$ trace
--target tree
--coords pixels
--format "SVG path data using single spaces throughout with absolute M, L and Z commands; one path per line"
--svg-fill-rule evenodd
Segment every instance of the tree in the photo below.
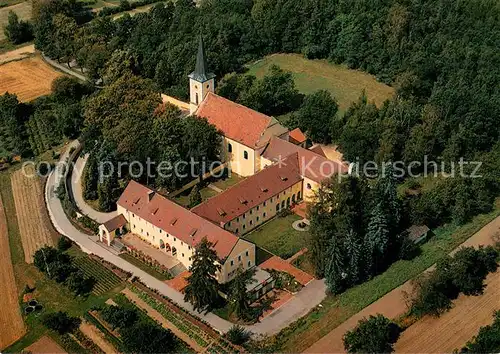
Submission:
M 293 117 L 297 122 L 299 128 L 306 133 L 309 138 L 316 142 L 323 143 L 329 143 L 331 140 L 331 131 L 326 128 L 332 126 L 334 120 L 338 110 L 338 104 L 328 91 L 324 90 L 321 90 L 306 96 L 299 110 L 293 113 Z
M 66 286 L 72 291 L 74 292 L 75 296 L 81 296 L 89 294 L 92 290 L 96 282 L 95 278 L 89 277 L 85 277 L 81 271 L 75 271 L 69 275 L 65 281 Z
M 350 331 L 346 332 L 343 339 L 344 343 L 344 347 L 348 353 L 389 353 L 393 351 L 393 345 L 397 340 L 400 334 L 401 330 L 396 324 L 380 314 L 360 320 L 356 328 Z
M 254 279 L 255 269 L 246 271 L 240 268 L 238 268 L 236 276 L 231 283 L 228 299 L 228 301 L 231 312 L 235 314 L 238 318 L 249 322 L 255 318 L 256 312 L 251 306 L 252 298 L 247 290 L 248 286 L 257 281 Z
M 157 353 L 174 352 L 177 344 L 175 336 L 173 335 L 171 331 L 160 326 L 155 323 L 148 321 L 139 321 L 129 327 L 122 327 L 120 330 L 120 334 L 126 347 L 130 352 L 139 353 Z
M 68 237 L 64 236 L 60 236 L 58 240 L 58 244 L 57 246 L 59 251 L 63 252 L 67 250 L 72 247 L 72 242 Z
M 202 197 L 199 189 L 198 184 L 194 186 L 189 194 L 189 208 L 193 208 L 194 207 L 202 202 Z
M 96 200 L 98 197 L 97 189 L 99 176 L 98 166 L 98 162 L 96 156 L 96 152 L 92 152 L 89 156 L 86 164 L 83 171 L 82 182 L 82 188 L 83 196 L 85 200 Z
M 132 308 L 128 308 L 121 306 L 110 305 L 106 305 L 100 312 L 100 314 L 104 320 L 112 326 L 113 330 L 117 328 L 126 328 L 130 327 L 136 323 L 139 319 L 139 315 L 136 309 Z
M 75 271 L 75 268 L 73 267 L 71 257 L 50 246 L 44 246 L 36 251 L 34 255 L 34 264 L 40 272 L 46 273 L 48 277 L 53 279 L 58 282 L 62 282 L 66 280 L 69 276 L 69 275 Z
M 61 335 L 68 333 L 71 333 L 79 327 L 81 321 L 78 317 L 74 317 L 68 316 L 67 312 L 57 311 L 59 312 L 45 314 L 42 318 L 42 323 L 48 328 L 57 332 Z
M 477 250 L 471 247 L 462 248 L 451 258 L 446 258 L 438 263 L 437 267 L 438 271 L 442 273 L 447 272 L 451 279 L 451 283 L 461 292 L 466 295 L 479 295 L 483 293 L 484 286 L 484 280 L 488 273 L 495 272 L 498 266 L 498 251 L 491 246 L 485 247 L 481 246 Z
M 339 124 L 332 124 L 332 138 L 335 142 L 336 138 L 343 153 L 345 160 L 362 164 L 367 161 L 373 161 L 376 153 L 379 149 L 380 131 L 381 124 L 379 120 L 379 110 L 373 103 L 369 103 L 365 94 L 360 97 L 358 102 L 352 104 L 346 112 L 342 119 L 344 123 L 339 132 Z
M 232 343 L 236 345 L 242 345 L 249 340 L 251 334 L 248 330 L 247 332 L 244 327 L 237 325 L 233 325 L 225 335 L 226 338 Z
M 371 270 L 371 275 L 377 274 L 385 264 L 389 245 L 390 231 L 386 216 L 382 207 L 381 203 L 378 203 L 372 211 L 365 239 L 365 247 L 369 256 L 370 260 L 369 266 Z
M 431 272 L 433 273 L 423 275 L 415 280 L 413 283 L 414 294 L 410 301 L 411 303 L 411 312 L 420 317 L 428 314 L 434 316 L 439 316 L 450 309 L 452 305 L 451 298 L 456 297 L 457 293 L 455 289 L 451 287 L 448 279 L 441 276 L 436 272 Z
M 28 147 L 26 143 L 26 133 L 25 122 L 27 118 L 28 110 L 26 106 L 18 101 L 17 95 L 6 93 L 0 97 L 0 150 L 4 150 L 11 154 L 24 154 L 28 151 Z
M 149 136 L 155 111 L 161 103 L 160 96 L 153 86 L 151 82 L 130 74 L 126 74 L 100 91 L 97 95 L 91 97 L 85 102 L 84 109 L 85 125 L 90 126 L 95 125 L 114 147 L 118 158 L 125 158 L 130 161 L 136 160 L 145 161 L 147 157 L 152 155 L 151 151 L 155 149 L 150 144 Z
M 32 27 L 30 23 L 25 21 L 20 21 L 17 14 L 13 11 L 9 11 L 8 18 L 8 23 L 4 29 L 4 33 L 7 38 L 10 42 L 14 44 L 18 44 L 23 43 L 29 41 L 33 38 L 33 32 Z
M 335 236 L 330 239 L 327 256 L 326 262 L 325 273 L 325 281 L 330 292 L 337 294 L 345 290 L 345 286 L 346 284 L 345 279 L 347 276 L 347 268 L 344 262 L 345 257 L 344 250 L 341 240 Z
M 58 59 L 63 59 L 67 64 L 70 68 L 70 63 L 73 58 L 75 54 L 75 35 L 77 31 L 77 26 L 76 21 L 72 18 L 63 14 L 57 14 L 52 18 L 53 32 L 52 38 L 55 52 L 54 53 Z
M 193 256 L 193 262 L 190 270 L 191 274 L 187 279 L 188 284 L 185 289 L 185 294 L 184 299 L 192 304 L 195 310 L 201 313 L 204 309 L 208 311 L 216 305 L 219 300 L 219 284 L 216 278 L 216 274 L 220 271 L 221 267 L 216 253 L 211 242 L 205 238 L 196 246 L 196 250 Z

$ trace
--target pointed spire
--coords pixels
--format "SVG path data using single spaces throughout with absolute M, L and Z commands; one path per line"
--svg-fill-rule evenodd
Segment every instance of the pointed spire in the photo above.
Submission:
M 214 73 L 207 73 L 208 69 L 205 57 L 205 53 L 203 41 L 202 36 L 199 36 L 199 41 L 198 50 L 195 69 L 189 76 L 194 79 L 198 81 L 203 82 L 208 80 L 214 77 Z

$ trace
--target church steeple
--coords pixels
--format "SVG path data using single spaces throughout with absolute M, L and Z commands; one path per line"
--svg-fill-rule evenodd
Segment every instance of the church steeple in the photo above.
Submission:
M 190 81 L 190 98 L 191 114 L 195 112 L 198 106 L 209 92 L 214 92 L 215 76 L 213 73 L 209 73 L 205 55 L 204 44 L 201 35 L 199 38 L 198 51 L 196 59 L 196 63 L 195 70 L 189 75 Z

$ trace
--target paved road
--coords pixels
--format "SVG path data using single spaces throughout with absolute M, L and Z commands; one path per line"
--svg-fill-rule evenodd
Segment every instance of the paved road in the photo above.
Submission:
M 406 312 L 407 307 L 403 296 L 404 292 L 411 292 L 412 289 L 410 280 L 387 294 L 361 311 L 351 317 L 322 338 L 304 352 L 309 353 L 340 353 L 344 351 L 342 338 L 346 331 L 353 329 L 357 324 L 360 319 L 379 313 L 391 319 L 397 318 Z M 500 232 L 500 215 L 450 253 L 453 254 L 462 247 L 465 247 L 494 244 Z M 426 270 L 426 271 L 433 270 L 434 265 Z
M 82 176 L 84 167 L 88 159 L 88 155 L 85 155 L 78 158 L 74 166 L 73 171 L 71 177 L 71 188 L 73 192 L 73 197 L 77 206 L 82 213 L 86 215 L 100 224 L 104 223 L 117 215 L 116 211 L 107 213 L 99 212 L 95 210 L 84 201 L 81 182 L 81 176 Z
M 149 287 L 157 290 L 162 294 L 168 297 L 180 306 L 208 323 L 215 329 L 221 332 L 229 331 L 233 324 L 211 313 L 205 315 L 195 312 L 190 304 L 183 300 L 183 295 L 163 282 L 151 276 L 118 256 L 111 251 L 95 241 L 96 237 L 90 237 L 76 229 L 67 218 L 60 201 L 55 194 L 55 190 L 61 179 L 60 165 L 57 170 L 52 172 L 47 181 L 45 194 L 49 215 L 58 232 L 68 237 L 78 244 L 84 252 L 98 255 L 120 268 L 137 276 Z M 324 299 L 326 287 L 323 281 L 314 280 L 291 300 L 258 323 L 246 327 L 256 335 L 275 334 L 299 318 L 307 313 Z M 69 149 L 79 143 L 75 140 L 61 157 L 60 161 L 67 161 Z

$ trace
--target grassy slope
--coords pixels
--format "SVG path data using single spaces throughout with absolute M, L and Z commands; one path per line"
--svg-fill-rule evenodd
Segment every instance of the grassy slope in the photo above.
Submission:
M 351 102 L 356 101 L 364 90 L 365 90 L 369 100 L 374 101 L 377 105 L 381 105 L 384 101 L 392 96 L 393 92 L 392 88 L 377 81 L 373 76 L 360 71 L 347 69 L 345 66 L 332 64 L 325 60 L 309 60 L 297 54 L 275 54 L 249 65 L 249 73 L 261 77 L 265 75 L 271 65 L 275 64 L 293 73 L 297 88 L 303 93 L 308 94 L 321 89 L 327 89 L 337 100 L 341 110 L 345 110 L 349 106 Z
M 421 255 L 410 261 L 399 261 L 395 263 L 385 272 L 369 281 L 350 289 L 344 293 L 337 296 L 328 295 L 322 304 L 323 308 L 317 308 L 304 317 L 293 324 L 289 328 L 278 335 L 278 347 L 280 351 L 291 352 L 301 352 L 353 315 L 403 283 L 415 277 L 462 243 L 500 214 L 500 199 L 497 199 L 494 210 L 490 213 L 477 216 L 470 223 L 460 226 L 449 224 L 434 230 L 435 235 L 430 241 L 423 245 Z

